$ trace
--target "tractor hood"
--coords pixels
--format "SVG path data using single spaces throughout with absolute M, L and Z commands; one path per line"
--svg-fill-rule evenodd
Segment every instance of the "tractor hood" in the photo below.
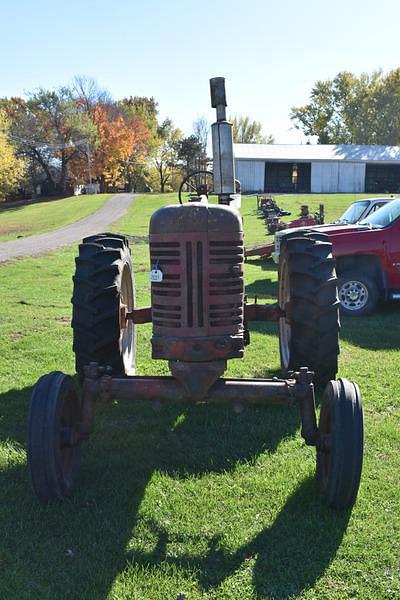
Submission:
M 322 232 L 327 234 L 346 233 L 354 231 L 363 230 L 369 229 L 369 226 L 365 225 L 355 224 L 322 224 L 324 225 L 307 226 L 295 228 L 289 228 L 279 231 L 275 235 L 275 239 L 281 239 L 286 236 L 293 233 L 297 232 L 314 231 Z
M 308 228 L 313 231 L 319 231 L 325 233 L 329 235 L 343 234 L 347 234 L 356 231 L 362 231 L 371 229 L 368 225 L 352 224 L 341 224 L 343 225 L 335 224 L 330 225 L 325 225 Z

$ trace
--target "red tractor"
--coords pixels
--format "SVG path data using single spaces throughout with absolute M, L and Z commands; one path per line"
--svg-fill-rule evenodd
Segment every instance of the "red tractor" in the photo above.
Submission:
M 271 197 L 268 197 L 268 203 L 263 205 L 262 202 L 264 198 L 257 196 L 257 207 L 261 208 L 266 219 L 267 230 L 269 235 L 273 235 L 278 231 L 300 227 L 310 227 L 324 224 L 324 204 L 319 204 L 319 210 L 312 215 L 309 211 L 308 205 L 301 205 L 300 215 L 295 219 L 288 223 L 283 222 L 280 217 L 290 215 L 290 212 L 282 210 Z M 275 244 L 273 240 L 272 242 L 245 249 L 244 255 L 246 259 L 249 257 L 258 256 L 267 258 L 272 255 L 275 249 Z M 274 206 L 273 210 L 270 209 L 264 210 L 263 206 Z
M 308 205 L 302 205 L 298 218 L 288 223 L 283 222 L 279 216 L 290 215 L 287 211 L 281 211 L 280 215 L 275 216 L 267 219 L 267 229 L 269 234 L 273 235 L 278 231 L 289 228 L 312 226 L 320 225 L 324 223 L 324 205 L 319 205 L 319 211 L 312 215 L 310 214 Z
M 28 461 L 33 490 L 42 502 L 61 500 L 71 493 L 77 476 L 82 442 L 93 433 L 96 404 L 102 400 L 120 399 L 161 403 L 169 401 L 227 403 L 238 411 L 246 404 L 282 404 L 299 407 L 301 432 L 306 444 L 316 446 L 317 475 L 323 500 L 331 507 L 346 508 L 353 504 L 359 487 L 363 455 L 363 420 L 360 393 L 355 383 L 342 379 L 336 381 L 339 321 L 335 267 L 330 244 L 322 234 L 310 234 L 286 240 L 281 254 L 279 303 L 272 305 L 247 304 L 245 299 L 243 225 L 240 213 L 229 205 L 236 191 L 231 124 L 226 121 L 225 83 L 222 77 L 211 79 L 212 106 L 217 110 L 217 122 L 212 125 L 214 188 L 220 204 L 212 205 L 197 199 L 205 194 L 204 186 L 193 202 L 162 207 L 153 214 L 149 224 L 151 307 L 136 308 L 130 248 L 126 237 L 107 233 L 83 239 L 76 262 L 73 296 L 73 346 L 81 392 L 77 392 L 73 378 L 58 371 L 42 376 L 34 387 L 30 405 L 28 436 Z M 222 378 L 229 359 L 242 358 L 249 339 L 248 322 L 279 320 L 281 360 L 285 375 L 283 379 L 240 379 Z M 152 322 L 152 359 L 168 361 L 171 376 L 135 376 L 135 327 L 144 322 Z M 325 386 L 318 426 L 315 406 L 314 381 Z

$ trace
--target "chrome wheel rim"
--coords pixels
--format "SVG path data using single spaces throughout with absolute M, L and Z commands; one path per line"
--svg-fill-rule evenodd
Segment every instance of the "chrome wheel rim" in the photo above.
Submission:
M 363 282 L 356 280 L 350 280 L 345 282 L 340 286 L 339 293 L 339 299 L 342 307 L 349 311 L 357 311 L 363 309 L 367 304 L 369 295 L 367 286 Z

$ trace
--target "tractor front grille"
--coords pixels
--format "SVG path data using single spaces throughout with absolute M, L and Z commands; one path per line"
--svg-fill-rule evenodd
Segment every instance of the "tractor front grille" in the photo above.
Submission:
M 157 327 L 177 329 L 181 328 L 182 324 L 181 276 L 180 272 L 181 260 L 181 246 L 179 242 L 152 242 L 150 245 L 150 255 L 152 268 L 155 267 L 162 271 L 163 275 L 163 279 L 160 283 L 151 283 L 152 293 L 152 310 L 153 326 Z
M 152 269 L 155 265 L 164 274 L 161 283 L 151 283 L 153 319 L 153 332 L 157 335 L 174 335 L 194 337 L 216 335 L 236 335 L 243 331 L 243 260 L 244 253 L 242 237 L 239 233 L 229 236 L 225 233 L 218 235 L 218 239 L 213 239 L 207 231 L 181 234 L 171 235 L 175 240 L 167 241 L 168 234 L 154 234 L 150 236 L 150 253 Z
M 243 260 L 244 252 L 242 240 L 229 240 L 225 241 L 209 241 L 209 276 L 208 287 L 209 303 L 208 307 L 209 324 L 211 328 L 234 328 L 241 327 L 243 323 Z

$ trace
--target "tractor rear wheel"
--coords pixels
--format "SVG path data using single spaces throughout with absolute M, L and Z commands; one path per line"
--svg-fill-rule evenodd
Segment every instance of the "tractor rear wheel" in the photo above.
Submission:
M 319 385 L 325 385 L 330 379 L 335 379 L 338 367 L 339 341 L 339 321 L 337 289 L 337 280 L 332 252 L 332 246 L 326 235 L 312 232 L 300 236 L 294 233 L 285 237 L 281 248 L 279 268 L 279 305 L 286 315 L 279 320 L 279 339 L 281 366 L 285 373 L 306 366 L 315 372 L 314 382 Z
M 127 312 L 131 312 L 135 305 L 135 298 L 131 258 L 128 240 L 123 236 L 107 233 L 85 238 L 79 248 L 79 255 L 76 260 L 72 301 L 73 307 L 72 327 L 73 331 L 73 346 L 76 362 L 76 370 L 82 381 L 84 374 L 84 366 L 96 361 L 100 366 L 111 366 L 114 375 L 133 375 L 135 366 L 135 328 L 133 323 L 125 318 Z
M 321 437 L 320 443 L 317 449 L 317 477 L 322 499 L 328 506 L 338 509 L 348 508 L 352 506 L 356 498 L 360 482 L 363 459 L 363 415 L 361 397 L 357 384 L 340 378 L 338 381 L 330 381 L 327 386 L 322 400 L 319 425 L 319 430 Z
M 81 419 L 81 406 L 72 377 L 59 372 L 52 372 L 41 377 L 33 388 L 29 410 L 27 454 L 28 468 L 33 489 L 38 498 L 44 503 L 63 499 L 71 493 L 78 475 L 80 466 L 80 443 L 77 429 Z

